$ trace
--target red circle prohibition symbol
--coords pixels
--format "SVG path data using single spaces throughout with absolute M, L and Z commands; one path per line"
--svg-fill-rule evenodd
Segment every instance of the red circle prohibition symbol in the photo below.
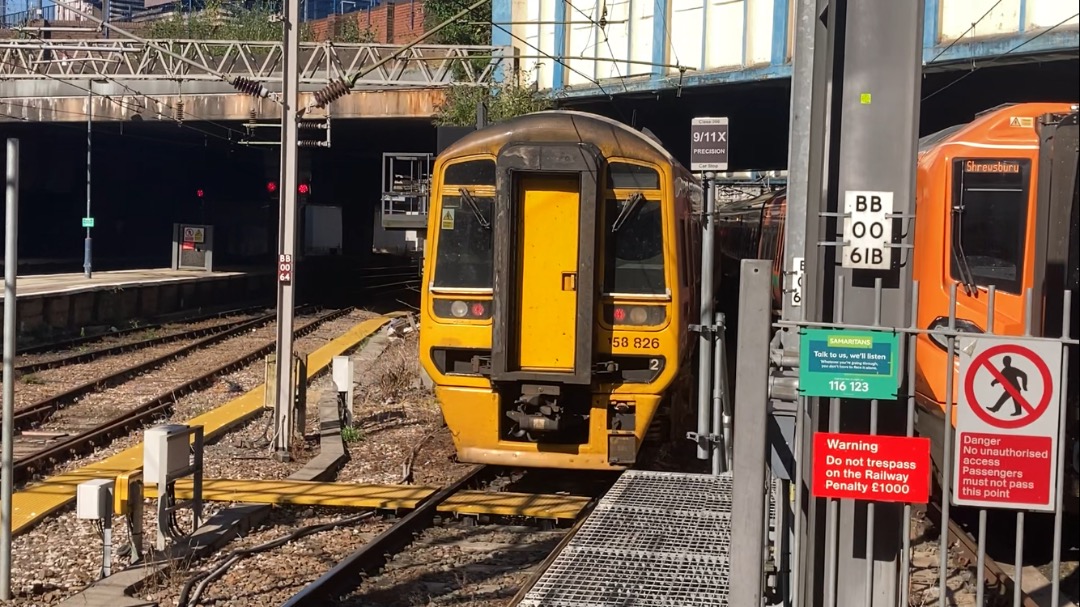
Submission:
M 1021 346 L 1012 344 L 1001 344 L 987 349 L 973 360 L 965 380 L 964 389 L 968 404 L 977 416 L 990 425 L 1006 429 L 1013 429 L 1026 426 L 1038 420 L 1047 410 L 1053 390 L 1052 378 L 1050 370 L 1043 360 L 1037 356 L 1030 350 Z M 1043 393 L 1037 405 L 1033 407 L 1001 377 L 1001 373 L 992 365 L 991 357 L 1003 354 L 1014 354 L 1022 357 L 1034 364 L 1042 379 Z M 1021 406 L 1028 415 L 1015 419 L 1005 420 L 994 417 L 985 408 L 986 404 L 979 403 L 974 392 L 974 378 L 984 366 Z

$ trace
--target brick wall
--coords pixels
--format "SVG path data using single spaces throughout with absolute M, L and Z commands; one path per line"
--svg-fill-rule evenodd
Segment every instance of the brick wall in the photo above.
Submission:
M 422 0 L 399 0 L 398 4 L 384 4 L 372 9 L 332 16 L 310 23 L 316 41 L 329 40 L 334 32 L 340 32 L 343 23 L 353 19 L 362 31 L 370 31 L 374 36 L 374 42 L 388 44 L 406 44 L 415 40 L 424 33 L 424 12 Z
M 334 33 L 342 31 L 342 24 L 351 19 L 357 23 L 361 32 L 370 30 L 374 36 L 374 42 L 386 44 L 406 44 L 415 40 L 424 33 L 424 19 L 423 0 L 399 0 L 399 4 L 384 4 L 372 9 L 332 16 L 319 20 L 310 22 L 315 41 L 324 41 L 332 38 Z M 48 32 L 48 38 L 101 38 L 101 34 L 95 34 L 85 32 Z M 124 23 L 116 25 L 136 35 L 146 35 L 150 23 Z M 65 22 L 53 21 L 46 24 L 50 26 L 87 26 L 85 22 Z M 0 29 L 0 38 L 12 38 L 17 37 L 13 31 Z M 113 37 L 120 37 L 114 33 Z

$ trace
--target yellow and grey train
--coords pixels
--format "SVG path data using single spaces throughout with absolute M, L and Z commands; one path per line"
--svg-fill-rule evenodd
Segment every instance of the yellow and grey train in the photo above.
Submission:
M 701 211 L 701 183 L 650 135 L 598 115 L 572 111 L 545 111 L 522 116 L 470 133 L 443 151 L 434 163 L 421 306 L 420 359 L 431 379 L 460 461 L 513 466 L 578 469 L 624 469 L 635 463 L 646 433 L 662 407 L 673 406 L 672 421 L 686 417 L 694 342 L 686 327 L 696 321 L 700 242 L 695 211 Z

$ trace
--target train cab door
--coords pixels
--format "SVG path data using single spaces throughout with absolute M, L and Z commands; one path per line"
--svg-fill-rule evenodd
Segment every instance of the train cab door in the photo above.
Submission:
M 511 311 L 518 320 L 514 329 L 517 347 L 510 353 L 509 363 L 522 370 L 572 372 L 575 360 L 577 287 L 579 252 L 579 217 L 581 206 L 578 175 L 556 173 L 552 174 L 523 174 L 516 181 L 514 204 L 517 214 L 514 228 L 517 260 L 516 283 L 511 287 L 521 294 Z
M 593 146 L 578 144 L 529 144 L 505 145 L 498 158 L 497 195 L 500 200 L 494 224 L 495 266 L 495 290 L 493 310 L 491 377 L 494 382 L 528 382 L 591 385 L 592 378 L 595 287 L 595 259 L 598 207 L 597 201 L 600 154 Z

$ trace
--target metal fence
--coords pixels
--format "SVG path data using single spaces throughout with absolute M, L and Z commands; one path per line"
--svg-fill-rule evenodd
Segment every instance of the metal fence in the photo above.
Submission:
M 799 472 L 790 478 L 804 480 L 803 466 L 815 480 L 808 485 L 799 480 L 787 485 L 789 510 L 783 516 L 786 538 L 791 540 L 790 561 L 779 563 L 780 577 L 773 585 L 777 604 L 798 605 L 811 571 L 822 571 L 822 605 L 881 604 L 883 588 L 875 588 L 875 579 L 881 579 L 881 558 L 866 558 L 862 600 L 853 598 L 851 588 L 838 588 L 838 574 L 844 566 L 839 533 L 853 533 L 854 526 L 865 525 L 864 554 L 877 555 L 875 541 L 899 546 L 899 571 L 894 572 L 896 596 L 886 600 L 898 606 L 953 606 L 954 589 L 948 587 L 951 547 L 957 544 L 974 552 L 975 605 L 1041 606 L 1022 591 L 1025 541 L 1053 542 L 1050 605 L 1060 606 L 1064 500 L 1076 500 L 1077 450 L 1074 434 L 1077 403 L 1069 385 L 1079 342 L 1069 335 L 1074 322 L 1071 291 L 1063 292 L 1059 336 L 1034 336 L 1033 305 L 1048 309 L 1058 302 L 1035 301 L 1030 289 L 1024 293 L 1023 335 L 1001 333 L 1002 317 L 994 311 L 999 295 L 995 287 L 977 289 L 977 299 L 986 307 L 983 318 L 957 317 L 957 285 L 950 286 L 948 308 L 937 312 L 940 321 L 925 329 L 918 326 L 919 283 L 913 283 L 911 323 L 905 329 L 880 326 L 883 287 L 879 277 L 875 285 L 875 322 L 869 325 L 800 321 L 771 322 L 772 329 L 799 332 L 822 330 L 879 335 L 896 341 L 897 361 L 906 361 L 895 399 L 868 399 L 869 436 L 925 439 L 935 455 L 929 487 L 940 486 L 926 504 L 896 498 L 878 502 L 855 498 L 855 520 L 840 517 L 841 498 L 819 496 L 815 490 L 817 457 L 794 463 Z M 791 454 L 812 453 L 816 433 L 841 433 L 853 414 L 847 398 L 809 398 L 806 385 L 800 385 Z M 918 577 L 931 591 L 912 596 L 912 513 L 923 509 L 932 515 L 940 513 L 935 593 L 925 570 Z M 824 551 L 813 555 L 801 545 L 804 524 L 797 511 L 804 501 L 812 508 L 824 502 L 825 516 Z M 988 534 L 1014 543 L 1012 580 L 1007 579 L 987 554 Z M 744 576 L 766 583 L 760 563 L 735 558 L 732 565 L 733 587 Z M 805 355 L 772 351 L 772 359 L 804 380 Z M 1014 475 L 1008 490 L 978 489 L 975 477 L 1007 480 L 1015 467 L 1029 476 L 1022 484 Z M 965 531 L 949 521 L 958 508 L 978 524 L 974 538 L 956 537 Z M 987 530 L 990 509 L 1000 509 L 1007 519 L 1015 511 L 1015 528 Z M 1025 525 L 1038 516 L 1052 530 L 1052 537 L 1025 537 Z M 893 528 L 894 517 L 875 518 L 879 508 L 903 508 L 899 528 Z M 916 392 L 916 386 L 933 385 L 944 402 Z M 844 283 L 837 278 L 836 310 L 844 311 Z M 1002 427 L 990 440 L 977 431 L 979 424 Z M 738 422 L 747 407 L 736 398 L 736 422 L 741 437 L 747 429 Z M 957 483 L 958 457 L 964 457 L 964 484 Z M 748 348 L 762 350 L 762 345 L 739 344 L 741 358 Z M 1049 489 L 1049 500 L 1036 495 L 1040 487 Z M 988 385 L 994 388 L 993 404 L 987 402 Z M 785 557 L 788 551 L 780 544 L 775 555 Z M 990 443 L 996 445 L 997 467 L 991 454 Z M 756 289 L 767 289 L 767 282 L 759 281 Z M 1031 479 L 1037 490 L 1025 488 Z M 920 480 L 912 477 L 907 490 Z M 954 418 L 963 426 L 958 433 Z M 735 471 L 741 465 L 736 454 Z

